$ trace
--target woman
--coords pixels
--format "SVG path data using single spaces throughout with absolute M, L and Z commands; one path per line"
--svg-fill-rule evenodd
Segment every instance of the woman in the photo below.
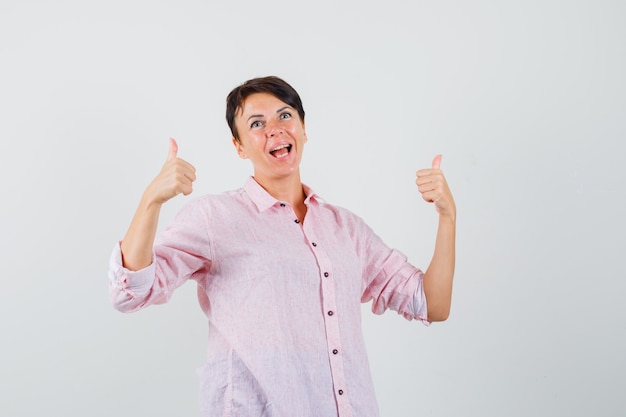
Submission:
M 425 323 L 445 320 L 449 315 L 455 256 L 455 203 L 439 166 L 442 156 L 435 157 L 432 168 L 417 171 L 416 185 L 425 200 L 434 204 L 440 216 L 433 259 L 425 273 L 410 264 L 402 253 L 387 247 L 359 217 L 344 209 L 324 202 L 312 189 L 301 183 L 299 166 L 307 139 L 303 106 L 296 90 L 276 76 L 252 79 L 234 89 L 227 98 L 226 116 L 239 157 L 251 160 L 255 173 L 239 190 L 197 198 L 183 207 L 170 226 L 155 238 L 160 208 L 166 201 L 179 194 L 190 195 L 195 178 L 195 167 L 177 157 L 177 143 L 171 138 L 168 158 L 159 174 L 146 189 L 126 235 L 112 253 L 110 270 L 111 296 L 116 309 L 127 312 L 167 301 L 176 288 L 189 279 L 197 281 L 199 301 L 209 321 L 208 363 L 200 370 L 202 412 L 207 416 L 352 416 L 356 417 L 379 416 L 360 326 L 360 303 L 372 300 L 372 310 L 379 315 L 388 308 Z

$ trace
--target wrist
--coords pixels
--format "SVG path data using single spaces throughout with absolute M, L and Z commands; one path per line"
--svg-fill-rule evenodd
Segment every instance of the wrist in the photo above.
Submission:
M 149 211 L 154 210 L 159 211 L 164 202 L 158 200 L 150 191 L 149 187 L 144 193 L 141 199 L 140 203 L 140 207 L 145 211 Z
M 442 222 L 448 223 L 454 225 L 456 224 L 456 213 L 440 213 L 439 217 L 439 221 Z

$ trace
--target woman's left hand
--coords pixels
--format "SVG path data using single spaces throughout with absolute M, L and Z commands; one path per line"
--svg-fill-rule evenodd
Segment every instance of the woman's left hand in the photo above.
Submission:
M 416 172 L 416 183 L 421 194 L 424 200 L 430 203 L 434 203 L 437 212 L 442 216 L 449 216 L 454 220 L 456 216 L 456 207 L 453 197 L 446 180 L 440 167 L 442 158 L 442 155 L 436 155 L 432 163 L 432 168 L 428 169 L 422 169 Z

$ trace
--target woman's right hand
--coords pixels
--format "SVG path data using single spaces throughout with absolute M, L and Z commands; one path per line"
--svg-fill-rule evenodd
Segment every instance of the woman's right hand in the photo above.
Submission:
M 152 248 L 157 229 L 160 210 L 162 204 L 179 194 L 189 195 L 192 191 L 192 183 L 196 180 L 195 168 L 187 162 L 177 157 L 178 146 L 174 139 L 170 137 L 170 146 L 167 159 L 160 172 L 146 189 L 127 232 L 121 243 L 122 260 L 123 266 L 131 270 L 136 271 L 146 267 L 152 262 Z
M 150 184 L 146 190 L 145 197 L 150 204 L 155 204 L 160 205 L 179 194 L 188 195 L 193 191 L 192 184 L 196 179 L 195 170 L 194 166 L 180 158 L 177 157 L 178 145 L 174 139 L 170 138 L 168 155 L 167 159 L 159 173 Z

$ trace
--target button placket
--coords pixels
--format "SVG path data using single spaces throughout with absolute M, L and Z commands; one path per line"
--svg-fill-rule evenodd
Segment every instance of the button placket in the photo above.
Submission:
M 337 399 L 340 404 L 340 408 L 344 412 L 340 412 L 340 416 L 350 415 L 348 398 L 345 394 L 345 377 L 343 369 L 343 358 L 339 354 L 341 347 L 338 317 L 336 313 L 337 309 L 335 296 L 334 283 L 332 280 L 322 280 L 323 306 L 325 312 L 324 317 L 327 336 L 326 340 L 328 348 L 332 378 L 333 378 L 333 384 L 336 388 Z
M 339 321 L 335 285 L 335 280 L 330 278 L 333 271 L 330 259 L 323 244 L 321 244 L 313 229 L 314 227 L 315 218 L 311 217 L 302 226 L 303 233 L 319 266 L 322 296 L 322 311 L 326 332 L 326 341 L 328 350 L 330 369 L 339 411 L 339 417 L 352 417 L 351 408 L 347 393 L 345 393 L 345 378 L 343 366 L 343 359 L 341 353 L 341 336 L 339 326 Z

